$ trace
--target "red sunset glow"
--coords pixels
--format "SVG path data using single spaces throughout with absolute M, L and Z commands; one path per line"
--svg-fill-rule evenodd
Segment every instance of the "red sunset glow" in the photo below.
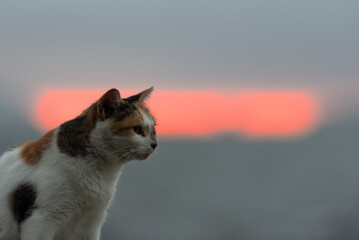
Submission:
M 313 96 L 307 92 L 295 91 L 254 91 L 240 92 L 230 97 L 214 92 L 181 92 L 155 91 L 147 102 L 158 123 L 157 131 L 160 136 L 200 136 L 213 134 L 221 132 L 240 132 L 250 136 L 291 136 L 304 133 L 311 129 L 317 121 L 318 113 L 318 106 Z M 77 116 L 86 108 L 100 97 L 105 91 L 52 90 L 45 93 L 38 101 L 35 107 L 35 123 L 43 130 L 53 129 L 62 123 Z M 120 94 L 125 97 L 135 93 L 135 92 L 124 91 Z

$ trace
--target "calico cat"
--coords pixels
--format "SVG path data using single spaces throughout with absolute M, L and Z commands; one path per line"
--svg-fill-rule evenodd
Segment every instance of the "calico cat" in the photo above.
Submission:
M 111 89 L 76 118 L 64 123 L 55 129 L 50 131 L 38 140 L 25 143 L 6 153 L 0 158 L 0 240 L 100 240 L 100 232 L 107 210 L 114 195 L 121 168 L 126 163 L 133 159 L 143 160 L 153 153 L 157 145 L 155 127 L 155 121 L 144 101 L 149 97 L 154 88 L 150 88 L 136 95 L 123 99 L 117 89 Z

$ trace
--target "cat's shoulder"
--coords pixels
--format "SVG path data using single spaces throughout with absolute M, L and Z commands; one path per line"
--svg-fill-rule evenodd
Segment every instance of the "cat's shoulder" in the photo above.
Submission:
M 55 135 L 55 130 L 50 130 L 39 139 L 34 141 L 31 141 L 23 143 L 20 147 L 21 148 L 20 152 L 20 156 L 23 161 L 27 164 L 32 165 L 36 164 L 41 159 L 44 152 L 50 147 Z
M 39 139 L 22 143 L 14 147 L 10 150 L 4 152 L 1 156 L 2 162 L 3 162 L 7 159 L 11 158 L 12 159 L 16 159 L 20 160 L 27 165 L 33 165 L 40 161 L 45 151 L 49 149 L 51 145 L 55 138 L 55 130 L 51 130 L 46 133 L 41 137 Z

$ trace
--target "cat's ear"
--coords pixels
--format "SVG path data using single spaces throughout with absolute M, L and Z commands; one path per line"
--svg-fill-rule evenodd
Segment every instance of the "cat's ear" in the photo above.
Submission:
M 100 98 L 98 106 L 98 114 L 100 118 L 100 119 L 104 120 L 114 115 L 115 112 L 119 107 L 122 101 L 119 91 L 114 88 L 109 90 Z
M 153 87 L 150 88 L 145 90 L 137 94 L 127 98 L 127 100 L 132 101 L 130 102 L 134 102 L 138 101 L 142 102 L 150 97 L 151 94 L 154 89 Z

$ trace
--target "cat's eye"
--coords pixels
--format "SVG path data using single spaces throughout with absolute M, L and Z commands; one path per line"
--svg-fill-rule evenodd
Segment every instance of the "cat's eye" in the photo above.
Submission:
M 137 134 L 141 135 L 142 133 L 142 127 L 140 126 L 135 126 L 134 128 L 133 126 L 133 131 Z

